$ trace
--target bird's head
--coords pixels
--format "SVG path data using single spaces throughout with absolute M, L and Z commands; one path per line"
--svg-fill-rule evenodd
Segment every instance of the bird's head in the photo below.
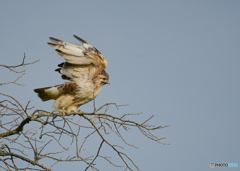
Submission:
M 102 83 L 103 85 L 108 84 L 110 84 L 110 82 L 108 78 L 104 77 L 102 79 Z
M 108 84 L 110 84 L 109 78 L 110 80 L 110 78 L 108 74 L 104 69 L 101 73 L 98 74 L 100 75 L 98 75 L 96 80 L 99 84 L 103 85 Z
M 109 78 L 104 75 L 98 75 L 97 80 L 98 83 L 102 85 L 109 84 L 110 84 Z

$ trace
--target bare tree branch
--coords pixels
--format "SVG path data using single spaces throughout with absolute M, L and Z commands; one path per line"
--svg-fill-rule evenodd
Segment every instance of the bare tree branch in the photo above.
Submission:
M 94 170 L 99 170 L 97 167 L 97 159 L 103 159 L 109 164 L 118 168 L 125 167 L 125 170 L 140 170 L 136 163 L 129 157 L 120 144 L 113 144 L 111 140 L 113 136 L 118 138 L 123 145 L 133 147 L 139 149 L 135 145 L 128 143 L 124 136 L 123 131 L 128 131 L 132 129 L 138 129 L 140 133 L 149 139 L 162 144 L 167 144 L 161 141 L 166 137 L 157 137 L 152 132 L 170 126 L 154 126 L 148 124 L 154 116 L 148 118 L 139 123 L 128 118 L 133 117 L 137 117 L 142 113 L 134 113 L 126 114 L 116 116 L 108 113 L 111 106 L 116 107 L 117 110 L 126 105 L 118 105 L 112 102 L 104 104 L 97 109 L 94 102 L 94 111 L 89 113 L 83 111 L 72 113 L 67 113 L 63 116 L 61 112 L 40 110 L 32 111 L 33 107 L 29 107 L 30 101 L 24 105 L 11 95 L 0 93 L 4 100 L 0 101 L 0 129 L 0 160 L 4 164 L 0 166 L 1 170 L 45 170 L 50 171 L 58 162 L 83 162 L 86 166 L 85 170 L 91 169 Z M 4 85 L 12 83 L 18 85 L 17 81 L 24 75 L 25 70 L 20 71 L 16 71 L 15 68 L 33 64 L 38 61 L 30 63 L 25 63 L 25 54 L 21 64 L 14 66 L 0 65 L 16 73 L 21 73 L 23 74 L 14 81 L 6 83 L 1 83 L 0 85 Z M 109 148 L 113 150 L 119 158 L 121 165 L 117 164 L 108 156 L 103 156 L 104 148 Z M 99 137 L 100 141 L 96 152 L 92 154 L 89 149 L 92 145 L 89 137 Z M 53 162 L 50 165 L 46 166 L 43 158 Z M 50 148 L 51 145 L 61 148 Z M 23 162 L 20 167 L 19 161 Z M 66 145 L 66 140 L 70 141 Z
M 33 64 L 41 60 L 37 60 L 33 62 L 29 63 L 25 63 L 25 60 L 26 56 L 24 52 L 24 55 L 22 63 L 18 65 L 12 66 L 11 66 L 0 64 L 0 67 L 3 67 L 9 69 L 9 70 L 14 72 L 17 73 L 22 73 L 21 76 L 20 76 L 16 79 L 14 80 L 16 81 L 12 81 L 4 83 L 0 83 L 0 86 L 13 83 L 14 84 L 22 86 L 25 84 L 18 84 L 17 82 L 25 73 L 26 69 L 21 71 L 17 71 L 14 69 L 20 67 L 24 67 L 24 66 Z

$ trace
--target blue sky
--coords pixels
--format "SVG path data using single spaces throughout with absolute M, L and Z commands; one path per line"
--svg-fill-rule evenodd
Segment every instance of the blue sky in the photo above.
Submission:
M 40 59 L 38 63 L 26 67 L 26 74 L 18 81 L 26 85 L 22 87 L 14 85 L 1 86 L 1 92 L 12 95 L 24 104 L 31 100 L 31 104 L 37 109 L 52 110 L 53 101 L 42 102 L 33 91 L 34 88 L 56 85 L 64 82 L 55 71 L 57 65 L 63 61 L 47 43 L 50 36 L 74 43 L 79 43 L 72 35 L 77 35 L 87 41 L 101 52 L 108 61 L 107 71 L 110 76 L 111 85 L 105 85 L 96 100 L 96 105 L 100 106 L 111 101 L 120 104 L 130 104 L 116 111 L 113 107 L 110 111 L 119 115 L 126 113 L 143 113 L 135 119 L 141 122 L 153 115 L 152 125 L 170 125 L 172 126 L 155 132 L 157 136 L 167 138 L 162 141 L 171 145 L 162 145 L 148 139 L 135 130 L 129 131 L 124 135 L 127 141 L 139 147 L 141 149 L 124 148 L 141 170 L 211 170 L 210 162 L 225 163 L 240 163 L 240 137 L 239 133 L 240 107 L 239 75 L 240 71 L 240 19 L 240 2 L 235 0 L 227 1 L 220 0 L 182 1 L 62 1 L 21 1 L 2 1 L 0 6 L 1 24 L 0 54 L 2 64 L 12 65 L 21 63 L 25 51 L 27 57 L 25 61 L 30 62 Z M 85 166 L 78 163 L 58 163 L 53 170 L 78 170 Z M 7 70 L 0 67 L 1 77 L 1 82 L 11 81 L 18 76 Z M 98 162 L 101 170 L 115 170 L 106 163 Z M 91 112 L 93 106 L 91 102 L 79 108 L 84 111 Z M 221 171 L 234 168 L 216 168 Z M 109 155 L 114 155 L 110 150 L 105 152 Z M 93 143 L 100 139 L 92 139 Z M 120 161 L 115 157 L 116 161 Z

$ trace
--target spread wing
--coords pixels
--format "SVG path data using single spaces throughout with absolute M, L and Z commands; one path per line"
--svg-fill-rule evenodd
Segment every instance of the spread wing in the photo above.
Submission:
M 62 74 L 62 78 L 65 79 L 69 79 L 86 77 L 87 78 L 92 79 L 101 72 L 107 67 L 107 61 L 99 51 L 84 40 L 74 35 L 75 38 L 79 40 L 82 44 L 83 45 L 73 44 L 75 43 L 70 43 L 54 38 L 50 37 L 50 40 L 55 43 L 48 43 L 50 46 L 55 48 L 57 53 L 63 58 L 67 61 L 63 64 L 59 64 L 61 68 L 57 69 L 58 72 Z

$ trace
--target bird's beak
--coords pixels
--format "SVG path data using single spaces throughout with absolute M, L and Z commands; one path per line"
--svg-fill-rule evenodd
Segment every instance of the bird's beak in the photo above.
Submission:
M 106 83 L 104 84 L 110 84 L 110 81 L 108 80 L 104 82 Z

